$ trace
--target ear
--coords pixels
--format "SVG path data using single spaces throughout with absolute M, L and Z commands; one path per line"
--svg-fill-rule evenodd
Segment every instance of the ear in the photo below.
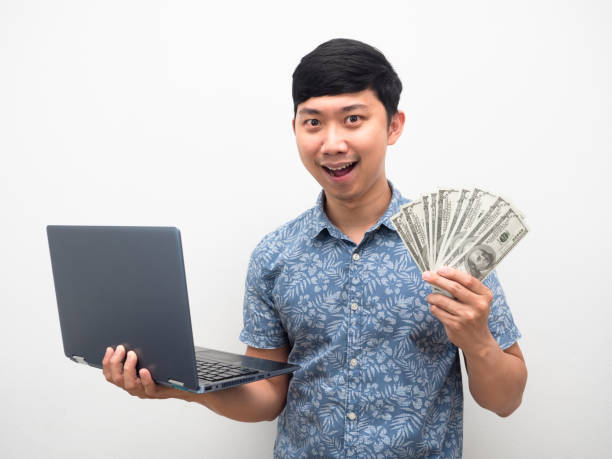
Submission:
M 293 118 L 292 121 L 292 128 L 295 136 L 295 118 Z
M 388 145 L 392 145 L 395 143 L 402 133 L 405 121 L 405 115 L 403 111 L 397 111 L 392 117 L 391 122 L 388 129 Z

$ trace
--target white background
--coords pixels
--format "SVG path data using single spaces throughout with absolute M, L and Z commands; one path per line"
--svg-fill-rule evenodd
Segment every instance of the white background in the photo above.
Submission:
M 291 74 L 302 56 L 327 39 L 341 36 L 363 40 L 383 50 L 405 84 L 399 107 L 408 115 L 401 141 L 388 150 L 387 175 L 406 196 L 413 197 L 441 185 L 477 185 L 508 196 L 526 216 L 531 232 L 498 269 L 523 338 L 520 342 L 530 373 L 522 407 L 506 420 L 476 406 L 466 389 L 464 457 L 469 458 L 598 458 L 610 455 L 609 413 L 612 407 L 610 340 L 610 156 L 612 152 L 612 6 L 608 1 L 422 2 L 231 2 L 210 6 L 198 1 L 4 1 L 0 2 L 0 371 L 0 457 L 91 457 L 271 457 L 276 423 L 244 424 L 222 418 L 202 407 L 177 401 L 140 401 L 105 382 L 100 371 L 76 365 L 63 356 L 45 229 L 46 224 L 173 225 L 182 229 L 195 343 L 239 352 L 244 276 L 251 251 L 262 236 L 314 204 L 319 187 L 299 162 L 292 130 Z

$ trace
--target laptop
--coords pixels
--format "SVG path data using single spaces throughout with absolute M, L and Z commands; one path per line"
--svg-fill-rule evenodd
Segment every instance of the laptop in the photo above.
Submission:
M 128 350 L 134 350 L 138 357 L 138 368 L 148 368 L 157 384 L 198 393 L 210 392 L 297 371 L 300 366 L 194 346 L 180 233 L 178 229 L 173 227 L 77 226 L 49 225 L 47 231 L 64 351 L 65 355 L 73 361 L 102 369 L 102 359 L 108 346 L 114 347 L 121 344 Z

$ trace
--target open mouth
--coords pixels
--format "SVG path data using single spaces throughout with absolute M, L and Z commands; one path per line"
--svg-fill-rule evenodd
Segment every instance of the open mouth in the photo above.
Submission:
M 326 166 L 322 166 L 325 171 L 331 175 L 335 177 L 340 177 L 348 174 L 354 167 L 357 163 L 357 161 L 349 163 L 334 168 Z

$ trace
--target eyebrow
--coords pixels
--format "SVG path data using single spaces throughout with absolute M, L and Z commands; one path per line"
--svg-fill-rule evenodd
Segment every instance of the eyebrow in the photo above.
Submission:
M 368 107 L 364 104 L 354 104 L 342 108 L 342 111 L 345 112 L 352 111 L 358 109 L 363 109 L 367 110 Z
M 316 115 L 321 113 L 319 110 L 307 108 L 303 108 L 298 111 L 299 116 L 300 115 L 304 115 L 307 114 L 312 115 Z
M 346 106 L 341 109 L 342 112 L 347 112 L 352 111 L 358 109 L 362 109 L 366 110 L 369 108 L 364 104 L 351 104 L 353 105 Z M 299 116 L 300 115 L 318 115 L 322 112 L 316 109 L 315 109 L 304 107 L 298 111 Z

